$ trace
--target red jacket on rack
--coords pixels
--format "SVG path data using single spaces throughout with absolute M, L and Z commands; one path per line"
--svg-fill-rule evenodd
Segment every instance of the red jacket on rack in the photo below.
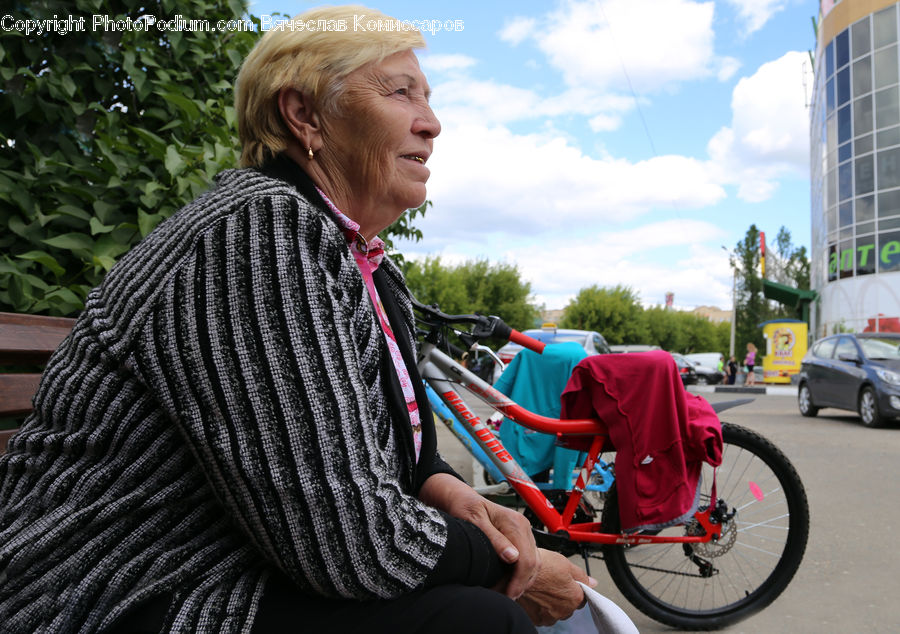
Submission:
M 721 425 L 710 404 L 704 399 L 685 391 L 673 359 L 666 351 L 592 356 L 581 361 L 575 369 L 562 395 L 562 418 L 599 418 L 607 426 L 611 443 L 616 450 L 615 471 L 622 530 L 630 531 L 655 528 L 676 523 L 696 510 L 700 471 L 704 461 L 714 466 L 721 464 L 722 444 Z

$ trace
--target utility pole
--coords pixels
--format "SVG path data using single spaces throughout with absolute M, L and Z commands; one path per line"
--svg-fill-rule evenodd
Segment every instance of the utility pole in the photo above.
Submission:
M 736 313 L 736 288 L 737 272 L 736 268 L 733 268 L 732 302 L 732 313 L 730 333 L 730 340 L 729 357 L 734 356 L 735 352 Z
M 736 292 L 737 270 L 736 266 L 734 264 L 734 254 L 723 245 L 721 247 L 729 256 L 729 263 L 733 272 L 732 297 L 732 310 L 730 334 L 730 338 L 729 357 L 734 356 L 735 352 L 736 313 Z

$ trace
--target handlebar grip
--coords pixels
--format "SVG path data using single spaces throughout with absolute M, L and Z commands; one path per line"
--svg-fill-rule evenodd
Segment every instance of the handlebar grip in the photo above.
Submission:
M 539 354 L 543 352 L 545 345 L 544 343 L 520 332 L 512 328 L 509 337 L 509 341 L 520 345 Z

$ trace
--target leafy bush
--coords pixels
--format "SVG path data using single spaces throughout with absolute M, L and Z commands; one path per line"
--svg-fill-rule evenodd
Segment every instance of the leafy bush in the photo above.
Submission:
M 0 221 L 5 229 L 0 239 L 0 310 L 67 315 L 81 310 L 87 293 L 125 252 L 164 219 L 207 188 L 214 173 L 237 164 L 238 157 L 232 87 L 241 62 L 259 35 L 249 30 L 221 33 L 198 30 L 116 30 L 92 29 L 92 15 L 103 15 L 115 20 L 151 15 L 169 21 L 177 15 L 215 22 L 240 18 L 246 6 L 239 0 L 224 3 L 201 0 L 76 0 L 73 4 L 45 0 L 14 7 L 9 12 L 17 20 L 73 16 L 85 18 L 84 31 L 31 33 L 13 30 L 0 32 Z

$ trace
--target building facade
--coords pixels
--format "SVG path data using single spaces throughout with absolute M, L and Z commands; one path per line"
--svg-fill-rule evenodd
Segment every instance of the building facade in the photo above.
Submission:
M 900 331 L 900 60 L 898 53 L 900 14 L 898 3 L 884 0 L 821 0 L 815 57 L 815 81 L 811 107 L 811 286 L 820 295 L 811 313 L 811 336 L 815 338 L 841 331 Z

